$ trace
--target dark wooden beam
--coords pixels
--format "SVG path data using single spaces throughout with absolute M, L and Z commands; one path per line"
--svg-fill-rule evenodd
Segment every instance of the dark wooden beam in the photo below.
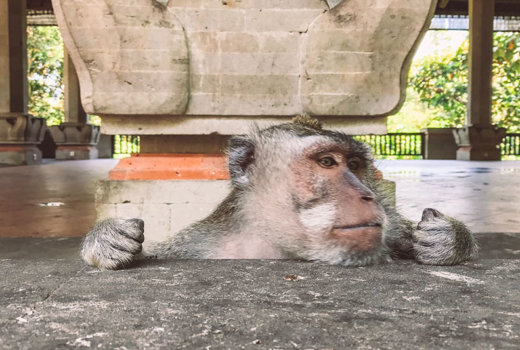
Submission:
M 435 13 L 439 15 L 468 15 L 468 0 L 451 0 L 446 3 L 446 1 L 439 1 L 437 8 Z M 495 3 L 495 16 L 520 16 L 520 0 L 496 0 Z
M 443 15 L 468 15 L 468 0 L 440 0 L 436 10 L 436 14 Z M 497 0 L 495 7 L 495 16 L 520 16 L 520 0 Z M 27 0 L 27 10 L 41 10 L 52 11 L 52 5 L 51 0 Z
M 51 11 L 53 10 L 51 0 L 27 0 L 27 10 L 46 11 Z M 22 1 L 24 0 L 19 0 Z
M 466 122 L 467 125 L 491 125 L 491 107 L 492 85 L 492 68 L 493 46 L 493 0 L 470 0 L 470 27 L 469 36 L 470 44 L 469 61 L 468 108 Z

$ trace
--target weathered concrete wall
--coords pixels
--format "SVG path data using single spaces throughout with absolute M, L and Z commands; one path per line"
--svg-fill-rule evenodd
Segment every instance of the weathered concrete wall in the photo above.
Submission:
M 225 180 L 211 181 L 166 180 L 156 181 L 126 181 L 105 180 L 97 182 L 96 199 L 97 221 L 110 217 L 129 218 L 140 218 L 145 221 L 146 243 L 163 240 L 172 234 L 209 215 L 226 196 L 230 191 L 230 182 Z
M 321 116 L 379 116 L 389 114 L 398 108 L 403 96 L 410 55 L 430 20 L 436 0 L 348 0 L 330 10 L 325 0 L 178 0 L 166 1 L 144 0 L 53 0 L 53 5 L 66 45 L 77 68 L 81 83 L 83 105 L 88 113 L 104 115 L 108 120 L 115 115 L 126 116 L 147 115 L 147 122 L 135 122 L 136 129 L 142 124 L 150 123 L 153 115 L 173 115 L 195 117 L 228 116 L 288 116 L 306 112 Z

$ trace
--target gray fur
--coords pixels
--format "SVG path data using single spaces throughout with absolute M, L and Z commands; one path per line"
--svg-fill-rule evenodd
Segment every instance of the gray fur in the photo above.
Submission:
M 157 243 L 141 254 L 144 226 L 141 219 L 108 219 L 100 222 L 87 234 L 82 247 L 82 257 L 89 264 L 104 269 L 116 269 L 124 267 L 137 257 L 150 256 L 161 258 L 266 258 L 299 259 L 324 262 L 349 266 L 360 266 L 386 262 L 396 258 L 415 258 L 419 263 L 437 265 L 453 265 L 474 257 L 477 252 L 477 245 L 471 233 L 464 224 L 433 209 L 425 209 L 422 220 L 416 225 L 401 216 L 387 199 L 388 195 L 381 189 L 373 170 L 373 160 L 368 146 L 342 133 L 320 129 L 314 120 L 301 118 L 294 123 L 280 125 L 261 130 L 255 130 L 249 135 L 233 137 L 230 142 L 229 167 L 233 189 L 226 199 L 208 217 L 173 235 L 165 242 Z M 336 195 L 325 190 L 317 192 L 317 197 L 301 201 L 291 192 L 288 176 L 293 170 L 289 164 L 307 147 L 324 143 L 335 143 L 348 147 L 349 156 L 361 157 L 366 164 L 365 177 L 359 179 L 349 172 L 343 178 L 360 193 L 374 197 L 383 231 L 382 239 L 379 245 L 367 251 L 353 251 L 312 231 L 309 227 L 320 226 L 320 217 L 312 218 L 312 226 L 303 226 L 299 217 L 304 210 L 326 214 L 327 203 L 334 203 Z
M 92 230 L 88 233 L 83 242 L 81 251 L 81 255 L 84 261 L 90 265 L 105 269 L 117 269 L 125 266 L 133 260 L 135 255 L 142 251 L 142 244 L 144 240 L 144 224 L 143 220 L 137 219 L 120 219 L 112 218 L 97 223 Z

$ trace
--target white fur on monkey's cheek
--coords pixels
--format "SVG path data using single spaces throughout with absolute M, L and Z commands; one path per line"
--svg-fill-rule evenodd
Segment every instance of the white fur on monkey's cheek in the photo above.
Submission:
M 305 209 L 301 210 L 299 214 L 299 218 L 302 224 L 310 231 L 318 232 L 323 231 L 329 229 L 333 226 L 334 220 L 336 217 L 336 207 L 334 203 L 324 203 L 326 204 L 321 204 L 309 209 Z

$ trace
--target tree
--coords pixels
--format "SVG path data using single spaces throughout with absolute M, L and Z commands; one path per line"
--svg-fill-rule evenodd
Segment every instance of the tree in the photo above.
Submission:
M 432 119 L 442 126 L 460 127 L 464 124 L 467 100 L 468 72 L 468 52 L 469 44 L 466 40 L 455 54 L 438 57 L 428 57 L 417 64 L 410 79 L 410 86 L 418 95 L 420 101 L 424 103 L 434 111 Z M 520 96 L 518 92 L 518 85 L 520 81 L 520 33 L 494 33 L 492 114 L 493 122 L 512 131 L 520 131 Z
M 53 125 L 60 124 L 64 116 L 63 83 L 63 42 L 61 36 L 57 27 L 47 26 L 28 26 L 27 31 L 28 76 L 29 99 L 28 104 L 29 113 L 37 117 L 41 117 L 47 120 L 47 125 Z

